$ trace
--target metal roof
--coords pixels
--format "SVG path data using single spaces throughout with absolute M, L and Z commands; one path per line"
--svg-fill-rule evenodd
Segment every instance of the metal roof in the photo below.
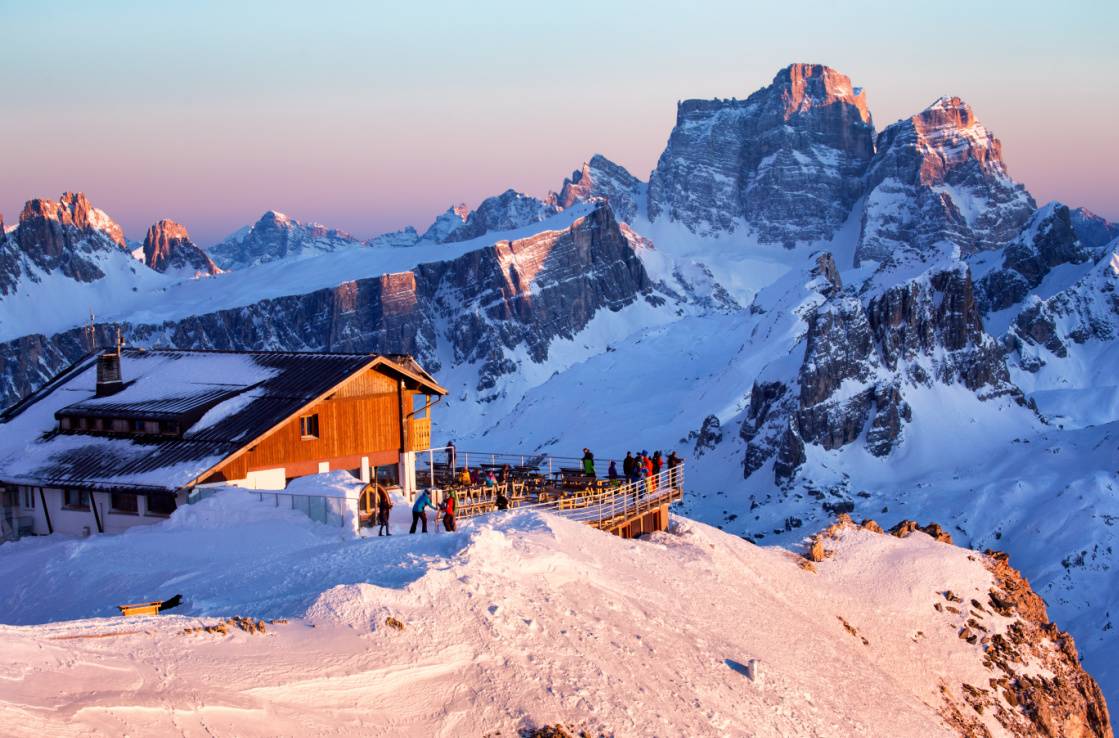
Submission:
M 0 480 L 15 484 L 133 488 L 177 489 L 186 485 L 353 374 L 368 366 L 385 368 L 430 391 L 445 392 L 416 364 L 407 366 L 374 354 L 194 351 L 171 349 L 124 349 L 121 356 L 122 375 L 127 385 L 118 394 L 95 397 L 95 355 L 88 356 L 45 384 L 43 388 L 0 416 Z M 178 418 L 190 424 L 181 437 L 114 436 L 58 432 L 55 417 L 110 417 L 152 419 Z

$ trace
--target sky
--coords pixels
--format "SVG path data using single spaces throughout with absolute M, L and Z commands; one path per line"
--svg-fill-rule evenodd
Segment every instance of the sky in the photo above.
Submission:
M 1117 94 L 1119 2 L 800 2 L 788 3 L 716 2 L 394 2 L 49 2 L 0 1 L 0 26 L 5 29 L 0 81 L 0 212 L 13 224 L 26 199 L 82 190 L 137 239 L 161 217 L 182 221 L 200 245 L 210 245 L 270 209 L 343 229 L 363 238 L 410 224 L 422 229 L 453 202 L 476 203 L 510 187 L 542 197 L 594 153 L 602 153 L 646 180 L 667 140 L 680 98 L 746 97 L 790 62 L 824 63 L 837 68 L 866 90 L 877 128 L 915 113 L 942 94 L 960 95 L 1001 141 L 1009 172 L 1043 202 L 1054 198 L 1119 220 L 1119 98 Z

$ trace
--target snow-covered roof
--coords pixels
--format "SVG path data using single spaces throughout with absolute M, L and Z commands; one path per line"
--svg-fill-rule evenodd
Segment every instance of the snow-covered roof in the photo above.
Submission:
M 97 355 L 91 354 L 48 382 L 43 388 L 0 415 L 0 481 L 15 484 L 175 490 L 194 482 L 199 476 L 348 377 L 366 367 L 386 362 L 399 374 L 416 378 L 416 371 L 372 354 L 269 352 L 236 352 L 125 349 L 120 357 L 125 388 L 114 394 L 98 398 L 95 393 Z M 65 416 L 180 420 L 183 431 L 179 436 L 111 436 L 59 432 L 57 418 Z M 426 372 L 418 377 L 428 386 Z

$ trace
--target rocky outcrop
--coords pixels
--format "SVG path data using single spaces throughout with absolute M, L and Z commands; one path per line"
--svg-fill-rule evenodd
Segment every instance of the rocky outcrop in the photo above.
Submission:
M 877 152 L 867 172 L 865 209 L 856 254 L 856 264 L 869 259 L 887 264 L 908 260 L 924 260 L 956 252 L 964 257 L 979 251 L 1000 248 L 1020 233 L 1036 207 L 1027 191 L 1011 179 L 1001 158 L 1001 143 L 980 123 L 969 106 L 957 97 L 943 97 L 915 116 L 888 126 L 877 139 Z
M 107 260 L 127 255 L 123 230 L 102 211 L 93 207 L 83 193 L 64 193 L 60 200 L 34 199 L 26 203 L 20 216 L 18 227 L 0 243 L 0 295 L 10 294 L 22 277 L 37 282 L 44 273 L 57 273 L 79 282 L 93 282 L 105 276 L 104 268 Z
M 1028 301 L 1012 323 L 1004 340 L 1018 366 L 1027 371 L 1036 372 L 1048 363 L 1067 358 L 1076 347 L 1092 342 L 1110 342 L 1119 338 L 1119 240 L 1105 249 L 1088 274 L 1072 286 L 1045 300 L 1035 297 Z
M 676 125 L 648 185 L 649 218 L 674 220 L 701 234 L 734 230 L 741 220 L 754 229 L 762 242 L 787 243 L 831 238 L 863 191 L 863 176 L 874 150 L 874 129 L 864 93 L 844 75 L 823 65 L 795 64 L 779 71 L 770 85 L 742 100 L 688 100 L 678 104 Z
M 238 269 L 288 258 L 295 258 L 331 252 L 360 245 L 359 241 L 347 233 L 315 223 L 303 223 L 276 211 L 267 211 L 254 225 L 240 230 L 208 250 L 210 257 L 223 269 Z
M 460 242 L 480 237 L 489 232 L 512 230 L 539 222 L 559 212 L 560 208 L 554 203 L 540 200 L 509 189 L 499 195 L 485 199 L 477 208 L 466 216 L 463 223 L 438 240 L 443 243 Z M 457 216 L 459 212 L 452 209 L 452 213 Z
M 1001 266 L 985 274 L 977 283 L 977 295 L 984 313 L 1006 309 L 1021 302 L 1031 290 L 1037 287 L 1052 269 L 1063 264 L 1083 263 L 1090 258 L 1090 253 L 1081 246 L 1071 221 L 1069 208 L 1058 203 L 1052 203 L 1036 211 L 1023 232 L 1004 249 Z
M 1070 219 L 1077 238 L 1086 249 L 1099 249 L 1119 237 L 1119 224 L 1111 222 L 1084 208 L 1077 208 L 1070 211 Z
M 554 339 L 575 337 L 599 310 L 616 311 L 639 300 L 658 301 L 644 267 L 605 204 L 565 228 L 472 251 L 452 260 L 421 265 L 411 271 L 357 280 L 307 294 L 272 299 L 237 308 L 208 313 L 159 324 L 123 324 L 121 328 L 130 345 L 228 349 L 328 350 L 414 354 L 431 372 L 442 369 L 440 358 L 449 356 L 455 365 L 471 365 L 477 372 L 476 392 L 492 395 L 501 376 L 517 370 L 516 356 L 527 355 L 529 361 L 544 362 Z M 1 400 L 5 405 L 33 389 L 87 351 L 82 328 L 51 336 L 29 336 L 0 345 Z M 102 344 L 113 341 L 106 327 L 99 337 Z
M 406 247 L 414 245 L 419 242 L 421 238 L 415 228 L 410 225 L 404 228 L 393 232 L 385 233 L 370 239 L 366 243 L 367 246 L 376 247 Z
M 213 275 L 220 271 L 211 258 L 191 241 L 187 229 L 182 225 L 170 220 L 163 219 L 149 228 L 142 247 L 143 261 L 149 268 L 162 273 L 179 273 L 185 276 L 200 275 Z
M 624 168 L 601 155 L 596 154 L 564 181 L 559 193 L 555 197 L 555 202 L 561 207 L 566 209 L 578 203 L 602 200 L 610 203 L 612 209 L 619 220 L 628 223 L 632 221 L 639 209 L 639 203 L 645 192 L 645 185 Z
M 470 211 L 464 202 L 450 207 L 436 218 L 432 224 L 423 232 L 421 239 L 439 243 L 446 241 L 449 235 L 464 225 L 469 215 Z
M 806 459 L 808 444 L 831 451 L 862 439 L 871 455 L 886 456 L 900 443 L 904 425 L 914 418 L 905 397 L 906 387 L 961 383 L 982 399 L 1008 397 L 1018 403 L 1026 403 L 1022 394 L 1012 383 L 999 345 L 984 332 L 970 276 L 965 265 L 926 274 L 863 299 L 843 289 L 830 255 L 820 255 L 807 285 L 824 297 L 804 315 L 803 358 L 795 378 L 765 377 L 754 382 L 740 434 L 747 444 L 743 463 L 745 477 L 751 476 L 772 459 L 775 481 L 789 482 Z

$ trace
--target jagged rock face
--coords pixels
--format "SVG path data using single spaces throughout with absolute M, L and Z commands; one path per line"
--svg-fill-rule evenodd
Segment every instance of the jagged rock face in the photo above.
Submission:
M 461 203 L 449 207 L 444 213 L 440 214 L 422 235 L 423 240 L 441 243 L 448 239 L 449 235 L 464 225 L 470 213 L 469 209 L 465 204 Z
M 239 231 L 208 250 L 210 256 L 222 269 L 238 269 L 288 258 L 310 256 L 360 245 L 361 242 L 344 232 L 315 223 L 303 223 L 275 211 L 268 211 L 253 226 Z
M 475 364 L 479 370 L 478 391 L 491 391 L 500 375 L 517 370 L 511 354 L 524 351 L 533 362 L 545 360 L 552 340 L 576 335 L 600 309 L 618 310 L 640 299 L 656 300 L 648 274 L 606 205 L 575 221 L 569 228 L 475 250 L 453 260 L 421 265 L 412 271 L 357 280 L 303 295 L 279 298 L 160 324 L 122 325 L 130 344 L 230 349 L 330 350 L 413 354 L 432 372 L 441 369 L 439 356 L 450 354 L 455 364 Z M 30 336 L 0 345 L 0 377 L 3 381 L 2 401 L 7 404 L 28 392 L 87 351 L 82 328 L 49 337 Z M 106 331 L 101 343 L 113 340 Z M 436 351 L 445 342 L 450 351 Z
M 164 219 L 149 228 L 142 247 L 145 265 L 161 273 L 175 272 L 191 275 L 212 275 L 220 271 L 211 258 L 191 241 L 186 228 L 176 222 Z
M 1070 219 L 1077 238 L 1086 249 L 1098 249 L 1119 237 L 1119 224 L 1114 223 L 1083 208 L 1077 208 L 1070 211 Z
M 878 137 L 877 152 L 867 172 L 867 197 L 855 262 L 870 260 L 892 263 L 908 259 L 923 260 L 942 253 L 946 248 L 956 248 L 962 256 L 1001 247 L 1019 234 L 1035 209 L 1035 202 L 1022 186 L 1011 180 L 1001 159 L 1001 143 L 976 119 L 970 107 L 958 98 L 941 98 L 919 114 L 890 126 Z
M 24 272 L 32 280 L 38 279 L 33 268 L 46 272 L 57 272 L 77 281 L 91 282 L 103 277 L 102 256 L 124 251 L 126 244 L 122 229 L 102 211 L 93 207 L 82 193 L 64 193 L 60 200 L 34 199 L 27 202 L 20 216 L 18 227 L 0 245 L 0 294 L 9 294 Z
M 650 219 L 669 218 L 703 234 L 734 230 L 738 218 L 754 228 L 762 241 L 786 243 L 829 238 L 844 221 L 863 190 L 862 178 L 874 152 L 874 129 L 863 92 L 853 87 L 848 77 L 823 65 L 796 64 L 779 71 L 771 84 L 744 100 L 687 100 L 678 105 L 676 125 L 648 185 L 648 204 Z
M 578 170 L 574 171 L 570 177 L 566 178 L 556 199 L 557 204 L 564 209 L 578 203 L 589 202 L 600 199 L 609 202 L 617 218 L 623 222 L 631 222 L 637 213 L 640 199 L 644 191 L 643 183 L 621 166 L 600 155 L 596 154 Z
M 556 204 L 540 200 L 509 189 L 499 195 L 485 199 L 476 210 L 470 212 L 461 226 L 455 228 L 439 241 L 446 243 L 465 241 L 482 236 L 489 232 L 511 230 L 539 222 L 561 211 Z
M 809 286 L 825 298 L 805 316 L 804 355 L 797 374 L 791 381 L 769 377 L 755 382 L 740 435 L 748 443 L 743 463 L 747 478 L 773 459 L 776 482 L 787 483 L 806 459 L 806 446 L 812 444 L 832 451 L 864 437 L 868 451 L 877 456 L 888 455 L 900 441 L 904 424 L 912 420 L 912 410 L 904 398 L 906 386 L 961 383 L 985 399 L 1007 396 L 1024 404 L 1022 393 L 1011 382 L 1000 346 L 984 331 L 969 272 L 964 265 L 924 275 L 872 295 L 865 304 L 853 292 L 842 289 L 830 255 L 819 256 Z
M 1002 267 L 986 274 L 977 282 L 977 291 L 983 312 L 999 311 L 1020 303 L 1033 288 L 1037 287 L 1053 268 L 1062 264 L 1086 262 L 1091 256 L 1081 245 L 1072 224 L 1069 208 L 1055 202 L 1036 212 L 1022 234 L 1004 249 Z
M 1035 372 L 1054 359 L 1066 359 L 1074 347 L 1091 342 L 1110 342 L 1119 339 L 1119 240 L 1109 245 L 1088 274 L 1071 287 L 1044 301 L 1035 297 L 1025 306 L 1012 323 L 1005 339 L 1007 346 L 1014 354 L 1016 364 L 1027 371 Z

